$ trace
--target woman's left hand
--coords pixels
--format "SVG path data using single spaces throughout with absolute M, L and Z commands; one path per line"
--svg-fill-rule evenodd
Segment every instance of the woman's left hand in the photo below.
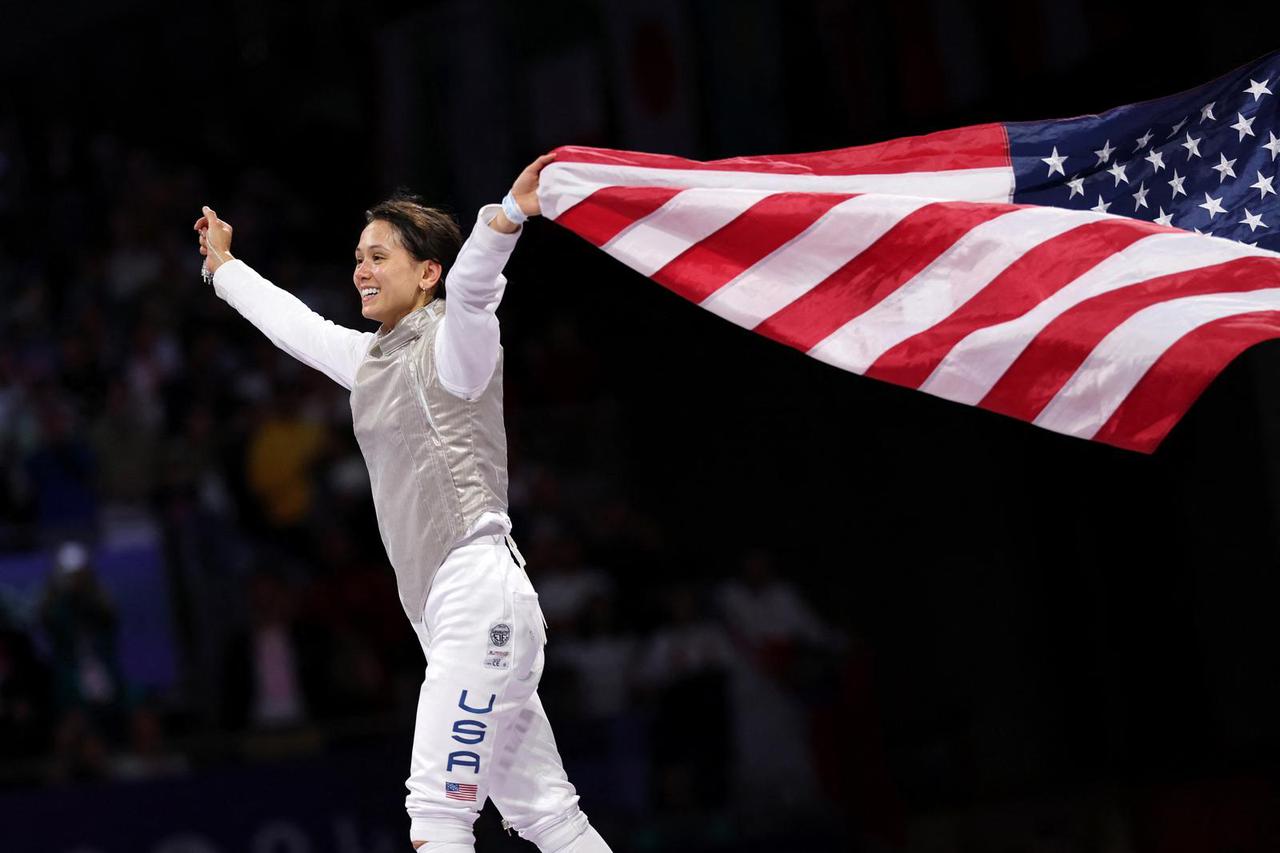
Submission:
M 555 159 L 556 154 L 552 152 L 539 157 L 523 170 L 513 184 L 510 191 L 516 202 L 524 213 L 529 216 L 540 215 L 541 209 L 537 193 L 540 171 Z

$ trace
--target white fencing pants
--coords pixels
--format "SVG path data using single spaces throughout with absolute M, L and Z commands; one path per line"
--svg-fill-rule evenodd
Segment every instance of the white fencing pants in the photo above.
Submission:
M 423 621 L 415 626 L 428 664 L 419 697 L 406 805 L 411 822 L 411 841 L 426 841 L 429 852 L 435 843 L 474 845 L 473 824 L 488 796 L 509 824 L 544 853 L 608 853 L 609 849 L 578 806 L 578 795 L 568 780 L 545 713 L 536 692 L 544 664 L 545 624 L 534 587 L 501 535 L 483 535 L 454 547 L 436 574 L 426 602 Z

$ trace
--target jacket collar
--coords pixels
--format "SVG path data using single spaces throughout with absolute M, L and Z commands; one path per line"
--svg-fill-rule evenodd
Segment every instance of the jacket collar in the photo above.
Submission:
M 421 335 L 426 328 L 444 313 L 445 307 L 444 300 L 437 298 L 426 305 L 412 311 L 400 319 L 390 330 L 376 332 L 371 349 L 377 348 L 380 355 L 389 355 L 399 350 Z

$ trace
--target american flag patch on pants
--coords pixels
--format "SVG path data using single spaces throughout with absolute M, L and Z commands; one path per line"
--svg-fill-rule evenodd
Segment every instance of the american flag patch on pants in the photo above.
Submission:
M 477 785 L 452 782 L 445 782 L 444 789 L 446 798 L 464 801 L 475 802 L 477 798 Z

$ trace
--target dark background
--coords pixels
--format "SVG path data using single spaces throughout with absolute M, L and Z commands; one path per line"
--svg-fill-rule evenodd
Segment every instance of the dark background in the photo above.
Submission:
M 3 566 L 45 565 L 68 537 L 105 550 L 126 526 L 160 557 L 154 604 L 173 647 L 169 676 L 130 681 L 128 664 L 102 721 L 58 693 L 60 658 L 37 604 L 47 593 L 12 578 L 6 668 L 0 665 L 1 809 L 5 850 L 401 850 L 400 801 L 421 658 L 396 601 L 366 492 L 349 485 L 355 446 L 343 389 L 283 356 L 200 282 L 191 225 L 206 202 L 236 226 L 235 254 L 336 322 L 366 331 L 348 273 L 364 209 L 402 185 L 455 212 L 465 231 L 533 156 L 566 143 L 712 157 L 831 149 L 979 122 L 1067 117 L 1191 88 L 1273 49 L 1265 15 L 1214 6 L 1191 12 L 1090 2 L 853 4 L 834 0 L 679 2 L 172 4 L 140 2 L 0 6 L 0 457 Z M 724 322 L 647 281 L 548 221 L 532 221 L 511 258 L 502 310 L 515 525 L 536 587 L 561 590 L 569 604 L 550 638 L 589 657 L 602 637 L 629 662 L 620 708 L 585 715 L 594 684 L 581 656 L 550 663 L 543 695 L 583 805 L 616 850 L 1253 851 L 1280 845 L 1277 529 L 1277 345 L 1255 347 L 1226 370 L 1152 457 L 1116 450 L 838 371 Z M 286 726 L 255 726 L 246 716 L 243 637 L 263 608 L 288 614 L 309 711 Z M 272 419 L 297 425 L 324 439 L 304 468 L 311 489 L 300 517 L 279 524 L 252 485 L 251 448 Z M 764 562 L 775 572 L 774 591 L 808 601 L 814 630 L 735 623 L 724 602 Z M 739 667 L 771 684 L 787 727 L 741 734 Z M 654 662 L 659 640 L 721 633 L 732 652 L 703 671 Z M 343 837 L 317 790 L 352 772 L 368 774 L 347 805 L 361 829 Z M 744 766 L 781 753 L 774 798 L 735 787 Z M 148 467 L 137 488 L 102 473 L 114 459 Z M 478 826 L 480 851 L 512 845 L 488 813 Z M 147 781 L 122 781 L 120 756 L 151 756 Z M 353 689 L 339 673 L 354 661 L 382 672 Z M 97 567 L 115 609 L 131 596 Z M 257 811 L 210 793 L 240 789 Z M 48 485 L 49 458 L 71 485 Z M 355 590 L 363 622 L 345 613 Z

